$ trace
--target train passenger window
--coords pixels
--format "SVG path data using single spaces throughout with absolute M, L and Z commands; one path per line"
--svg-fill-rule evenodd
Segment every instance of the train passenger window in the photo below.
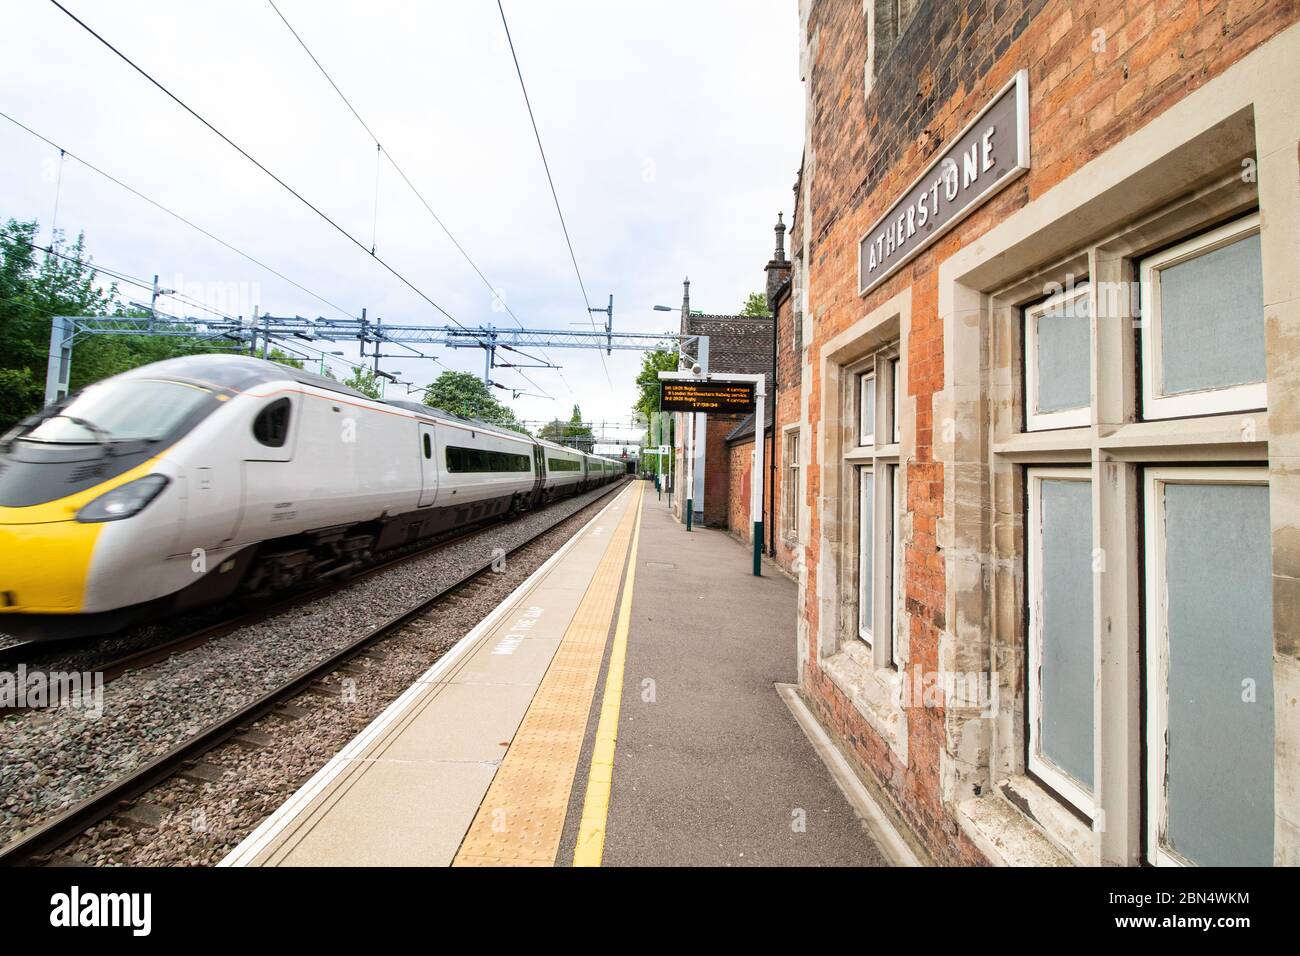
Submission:
M 253 422 L 253 434 L 258 442 L 269 447 L 282 447 L 286 442 L 289 428 L 291 405 L 289 398 L 280 398 L 263 408 Z
M 425 433 L 423 436 L 423 451 L 425 459 L 432 459 L 432 446 L 430 434 Z
M 511 453 L 486 449 L 450 446 L 446 447 L 446 463 L 448 472 L 455 473 L 526 472 L 531 472 L 531 462 L 528 455 Z
M 561 471 L 576 471 L 580 470 L 580 462 L 572 459 L 563 459 L 551 457 L 547 459 L 547 463 L 549 470 L 554 472 Z

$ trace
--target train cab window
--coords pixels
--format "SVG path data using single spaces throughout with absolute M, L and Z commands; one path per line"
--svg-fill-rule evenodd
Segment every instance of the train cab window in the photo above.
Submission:
M 290 422 L 291 404 L 289 398 L 280 398 L 263 408 L 253 422 L 253 433 L 258 442 L 269 447 L 281 447 L 286 443 Z
M 432 459 L 432 444 L 430 435 L 426 433 L 423 436 L 423 453 L 425 459 Z

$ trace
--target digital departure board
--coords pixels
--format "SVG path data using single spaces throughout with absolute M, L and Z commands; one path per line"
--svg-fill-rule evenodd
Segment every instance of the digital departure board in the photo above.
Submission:
M 675 380 L 662 380 L 660 410 L 672 412 L 694 412 L 728 414 L 750 414 L 756 411 L 755 382 L 722 382 Z

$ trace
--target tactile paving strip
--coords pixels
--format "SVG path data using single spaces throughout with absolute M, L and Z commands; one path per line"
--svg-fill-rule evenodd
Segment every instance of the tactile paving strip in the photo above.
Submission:
M 591 582 L 453 862 L 453 866 L 554 866 L 621 580 L 621 575 L 645 485 L 639 481 Z

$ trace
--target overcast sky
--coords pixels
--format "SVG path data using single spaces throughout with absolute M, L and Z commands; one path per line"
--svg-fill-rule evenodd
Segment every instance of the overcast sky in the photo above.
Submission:
M 749 292 L 762 289 L 777 211 L 790 212 L 802 138 L 803 97 L 797 70 L 797 15 L 794 0 L 505 0 L 506 13 L 592 306 L 615 296 L 615 328 L 637 332 L 676 328 L 677 315 L 652 312 L 653 304 L 680 305 L 682 277 L 690 275 L 695 309 L 736 312 Z M 448 324 L 444 317 L 127 66 L 47 0 L 5 0 L 0 7 L 0 110 L 274 268 L 321 298 L 288 284 L 72 161 L 63 163 L 57 225 L 71 235 L 83 230 L 97 264 L 135 276 L 153 277 L 231 314 L 357 316 L 362 309 L 389 322 Z M 494 0 L 275 0 L 284 15 L 523 323 L 536 328 L 576 328 L 586 317 Z M 362 240 L 465 325 L 514 323 L 389 165 L 380 166 L 377 210 L 375 144 L 323 78 L 267 1 L 63 0 L 68 8 L 348 231 Z M 607 360 L 612 389 L 593 350 L 552 349 L 549 356 L 565 368 L 526 373 L 554 399 L 520 397 L 512 403 L 521 419 L 565 418 L 576 401 L 590 420 L 628 421 L 639 354 L 617 352 Z M 0 218 L 39 219 L 47 242 L 60 170 L 57 151 L 0 119 Z M 383 367 L 422 385 L 444 369 L 430 360 L 386 360 Z M 448 367 L 482 372 L 482 351 L 434 349 Z M 494 379 L 533 391 L 514 371 L 502 369 Z

